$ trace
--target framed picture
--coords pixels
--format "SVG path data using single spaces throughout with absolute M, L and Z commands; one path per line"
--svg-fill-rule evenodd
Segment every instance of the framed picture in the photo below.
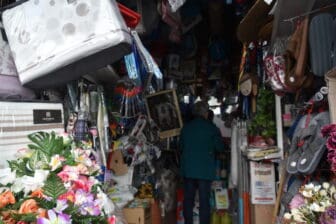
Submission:
M 173 90 L 168 90 L 162 91 L 146 96 L 146 106 L 149 117 L 155 121 L 160 130 L 160 138 L 166 138 L 179 135 L 181 129 L 183 125 L 180 111 L 178 101 L 175 90 L 171 89 Z
M 184 60 L 180 65 L 180 70 L 183 74 L 183 81 L 186 82 L 192 82 L 196 80 L 196 61 L 194 60 Z

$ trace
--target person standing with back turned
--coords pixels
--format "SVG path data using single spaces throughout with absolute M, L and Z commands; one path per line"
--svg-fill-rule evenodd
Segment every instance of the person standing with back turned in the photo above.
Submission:
M 181 173 L 183 177 L 184 191 L 183 213 L 185 221 L 185 224 L 193 224 L 193 211 L 195 195 L 197 188 L 199 193 L 200 210 L 200 224 L 210 224 L 210 203 L 211 183 L 215 178 L 216 173 L 215 162 L 215 153 L 223 151 L 225 147 L 219 130 L 212 122 L 208 120 L 208 113 L 209 107 L 206 102 L 196 102 L 193 107 L 193 111 L 194 119 L 185 125 L 182 129 L 180 137 L 181 163 Z

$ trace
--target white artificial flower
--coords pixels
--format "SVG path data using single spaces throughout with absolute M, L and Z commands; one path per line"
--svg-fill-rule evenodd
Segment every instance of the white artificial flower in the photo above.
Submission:
M 304 187 L 304 189 L 311 190 L 315 189 L 314 188 L 314 184 L 312 183 L 308 184 L 307 183 Z
M 109 198 L 108 197 L 100 188 L 98 188 L 97 199 L 99 199 L 102 203 L 101 205 L 105 212 L 108 216 L 112 215 L 115 211 L 115 206 L 112 200 Z
M 301 214 L 301 213 L 297 208 L 293 208 L 291 211 L 292 215 L 294 215 Z
M 300 222 L 304 222 L 302 215 L 297 214 L 293 215 L 294 222 L 295 221 Z
M 330 188 L 330 184 L 328 182 L 324 182 L 322 185 L 324 189 L 329 189 Z
M 71 141 L 72 140 L 69 134 L 65 132 L 64 132 L 57 134 L 61 137 L 63 137 L 63 143 L 64 145 L 68 145 Z
M 325 200 L 327 201 L 322 201 L 320 202 L 321 206 L 325 209 L 324 210 L 328 207 L 332 205 L 333 204 L 329 201 L 331 200 Z
M 287 212 L 287 213 L 284 214 L 284 218 L 288 220 L 292 218 L 292 215 L 291 214 Z
M 5 169 L 0 169 L 0 184 L 4 185 L 11 184 L 15 181 L 16 175 L 16 171 L 12 172 L 10 168 L 3 168 Z
M 12 187 L 11 187 L 13 192 L 17 193 L 23 190 L 26 196 L 28 193 L 44 186 L 44 183 L 47 178 L 49 171 L 47 170 L 36 170 L 35 173 L 34 177 L 28 176 L 23 176 L 16 179 Z
M 325 189 L 321 189 L 323 190 L 320 190 L 319 194 L 322 196 L 326 196 L 327 195 L 327 191 Z
M 332 186 L 331 186 L 329 190 L 331 194 L 335 193 L 336 191 L 336 189 L 334 185 Z
M 311 198 L 313 196 L 313 192 L 310 190 L 304 190 L 303 192 L 302 190 L 302 195 L 307 198 Z
M 318 212 L 324 212 L 322 210 L 324 209 L 318 204 L 314 202 L 315 203 L 311 204 L 309 208 L 313 211 Z
M 50 162 L 49 165 L 50 166 L 52 171 L 56 170 L 57 168 L 61 167 L 62 163 L 63 159 L 64 160 L 61 156 L 57 154 L 58 155 L 55 155 L 52 157 Z
M 18 158 L 30 158 L 32 154 L 33 151 L 31 149 L 27 148 L 22 148 L 16 151 L 18 152 L 15 153 L 15 157 Z
M 318 192 L 321 188 L 321 185 L 318 185 L 314 186 L 314 192 Z

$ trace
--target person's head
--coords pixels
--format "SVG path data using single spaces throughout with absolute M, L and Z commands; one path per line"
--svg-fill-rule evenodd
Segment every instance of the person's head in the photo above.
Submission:
M 206 119 L 207 119 L 208 116 L 208 112 L 209 108 L 208 103 L 201 101 L 200 102 L 196 102 L 193 106 L 193 113 L 194 117 L 200 117 Z

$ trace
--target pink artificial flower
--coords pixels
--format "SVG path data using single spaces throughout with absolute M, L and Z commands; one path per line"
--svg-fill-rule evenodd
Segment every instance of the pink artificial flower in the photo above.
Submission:
M 296 194 L 292 199 L 290 203 L 289 202 L 289 207 L 291 210 L 297 208 L 298 208 L 305 204 L 305 202 L 304 197 L 300 194 Z
M 331 134 L 329 133 L 336 132 L 336 124 L 330 124 L 332 125 L 327 125 L 322 128 L 321 131 L 323 137 L 327 137 Z
M 114 216 L 110 217 L 107 219 L 108 224 L 115 224 L 116 222 L 116 217 Z
M 81 174 L 88 175 L 89 173 L 88 168 L 83 164 L 79 164 L 77 165 L 78 173 Z
M 74 180 L 73 183 L 72 188 L 75 190 L 81 189 L 87 192 L 90 192 L 91 190 L 92 185 L 93 187 L 93 182 L 86 177 L 81 175 L 79 179 L 78 180 Z
M 79 172 L 76 166 L 71 166 L 65 165 L 67 166 L 64 166 L 62 171 L 61 172 L 57 174 L 62 180 L 63 182 L 67 182 L 69 181 L 78 179 L 79 175 Z
M 74 191 L 69 191 L 63 194 L 58 197 L 58 200 L 65 200 L 69 201 L 73 203 L 75 202 L 76 198 Z

